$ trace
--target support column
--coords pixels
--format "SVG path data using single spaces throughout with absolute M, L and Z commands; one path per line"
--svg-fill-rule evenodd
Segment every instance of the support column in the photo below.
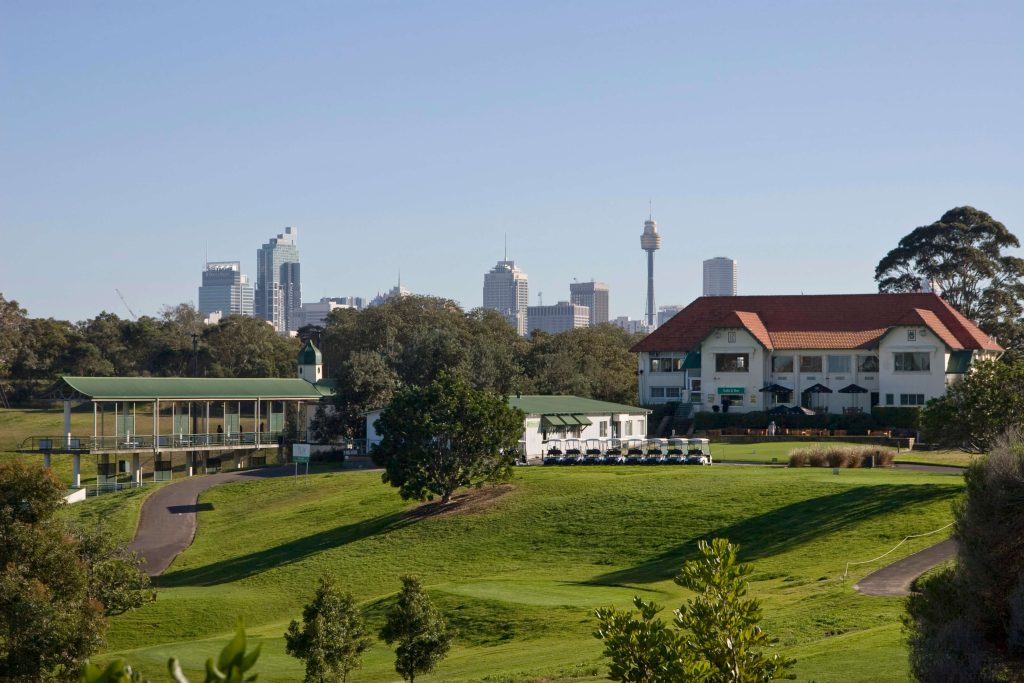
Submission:
M 81 488 L 81 455 L 77 452 L 72 455 L 73 466 L 72 487 L 75 488 Z
M 191 451 L 186 453 L 186 476 L 192 477 L 194 473 L 194 464 L 196 453 Z
M 44 452 L 43 457 L 43 462 L 44 468 L 49 469 L 51 468 L 51 454 L 48 452 Z
M 64 429 L 64 447 L 69 448 L 71 444 L 71 425 L 70 400 L 64 400 L 63 403 Z
M 134 452 L 131 459 L 132 477 L 133 483 L 138 486 L 141 486 L 142 482 L 142 474 L 140 462 L 140 456 L 138 452 Z

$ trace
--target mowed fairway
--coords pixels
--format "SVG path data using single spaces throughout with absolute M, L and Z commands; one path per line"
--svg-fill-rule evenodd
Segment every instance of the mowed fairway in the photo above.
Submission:
M 899 625 L 902 600 L 864 597 L 853 592 L 852 583 L 878 565 L 857 568 L 845 582 L 840 579 L 847 560 L 868 559 L 888 549 L 907 534 L 930 531 L 951 521 L 950 504 L 962 489 L 960 477 L 895 471 L 845 470 L 836 477 L 827 470 L 716 466 L 711 467 L 517 468 L 512 489 L 481 511 L 415 519 L 403 513 L 416 506 L 404 502 L 372 472 L 344 472 L 226 485 L 204 493 L 198 538 L 159 581 L 159 601 L 113 620 L 108 654 L 125 654 L 150 676 L 161 676 L 168 656 L 178 655 L 195 671 L 222 646 L 239 615 L 264 649 L 259 665 L 260 681 L 300 681 L 301 663 L 285 655 L 282 634 L 310 597 L 319 574 L 331 573 L 357 595 L 375 629 L 403 573 L 418 573 L 460 635 L 453 653 L 427 681 L 601 680 L 605 669 L 593 631 L 592 609 L 605 605 L 627 606 L 635 593 L 676 607 L 686 596 L 670 579 L 701 537 L 725 536 L 742 545 L 742 557 L 756 567 L 751 592 L 763 599 L 767 627 L 797 659 L 800 680 L 839 681 L 906 681 L 906 657 Z M 389 647 L 376 643 L 355 681 L 396 681 Z M 888 559 L 896 559 L 941 539 L 942 534 L 904 545 Z

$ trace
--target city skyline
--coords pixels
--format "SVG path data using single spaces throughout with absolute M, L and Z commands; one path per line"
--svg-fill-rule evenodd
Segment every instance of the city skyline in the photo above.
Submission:
M 0 10 L 0 202 L 0 230 L 15 247 L 0 250 L 0 290 L 35 316 L 82 320 L 104 310 L 127 315 L 116 288 L 139 315 L 196 299 L 195 276 L 209 253 L 256 273 L 251 250 L 286 224 L 303 229 L 303 288 L 307 302 L 348 292 L 368 297 L 392 287 L 398 269 L 414 291 L 452 298 L 468 309 L 480 305 L 480 271 L 496 261 L 507 233 L 509 254 L 530 274 L 531 290 L 562 299 L 565 281 L 599 279 L 615 291 L 609 316 L 640 318 L 645 308 L 644 256 L 634 244 L 650 200 L 664 240 L 656 280 L 658 302 L 688 302 L 700 295 L 701 260 L 723 252 L 743 264 L 744 294 L 872 292 L 874 266 L 906 233 L 968 203 L 1024 235 L 1024 171 L 1018 163 L 1024 140 L 1016 115 L 1024 105 L 1024 55 L 1016 28 L 1024 21 L 1020 3 L 859 5 L 796 3 L 698 6 L 656 1 L 625 13 L 617 4 L 460 7 L 286 6 L 226 3 L 193 6 L 5 4 Z M 400 37 L 379 51 L 382 36 Z

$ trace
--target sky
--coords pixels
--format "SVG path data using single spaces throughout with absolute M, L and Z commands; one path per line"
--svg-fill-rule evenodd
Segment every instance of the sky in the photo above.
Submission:
M 650 202 L 664 243 L 655 258 L 656 305 L 685 304 L 701 294 L 701 260 L 719 255 L 737 259 L 740 294 L 850 293 L 875 291 L 874 266 L 902 236 L 959 205 L 975 205 L 1024 237 L 1024 2 L 505 2 L 47 2 L 0 0 L 0 293 L 27 308 L 31 316 L 83 320 L 104 310 L 127 316 L 117 288 L 137 315 L 158 313 L 162 306 L 196 300 L 204 261 L 237 260 L 254 281 L 257 248 L 289 225 L 297 227 L 304 302 L 327 296 L 372 296 L 401 282 L 413 292 L 453 298 L 469 309 L 481 305 L 483 276 L 506 252 L 529 276 L 530 304 L 567 300 L 570 281 L 595 279 L 609 284 L 611 316 L 642 317 L 646 293 L 646 258 L 638 243 Z

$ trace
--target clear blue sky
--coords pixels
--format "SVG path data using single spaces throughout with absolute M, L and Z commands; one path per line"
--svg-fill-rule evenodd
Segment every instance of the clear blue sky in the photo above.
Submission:
M 480 305 L 483 274 L 502 257 L 503 234 L 508 233 L 509 253 L 530 276 L 531 303 L 566 299 L 572 277 L 609 283 L 612 314 L 641 317 L 645 292 L 645 258 L 638 241 L 651 198 L 664 245 L 656 257 L 657 304 L 687 303 L 700 293 L 700 260 L 721 255 L 738 259 L 741 294 L 873 291 L 873 265 L 906 233 L 962 203 L 986 210 L 1024 238 L 1024 3 L 854 2 L 607 3 L 603 2 L 276 2 L 3 2 L 0 11 L 0 289 L 36 315 L 82 320 L 104 309 L 126 314 L 113 289 L 119 288 L 137 313 L 156 313 L 162 305 L 195 300 L 204 258 L 239 261 L 254 279 L 256 248 L 288 224 L 299 228 L 304 298 L 373 294 L 401 281 L 415 292 L 455 298 L 468 308 Z

